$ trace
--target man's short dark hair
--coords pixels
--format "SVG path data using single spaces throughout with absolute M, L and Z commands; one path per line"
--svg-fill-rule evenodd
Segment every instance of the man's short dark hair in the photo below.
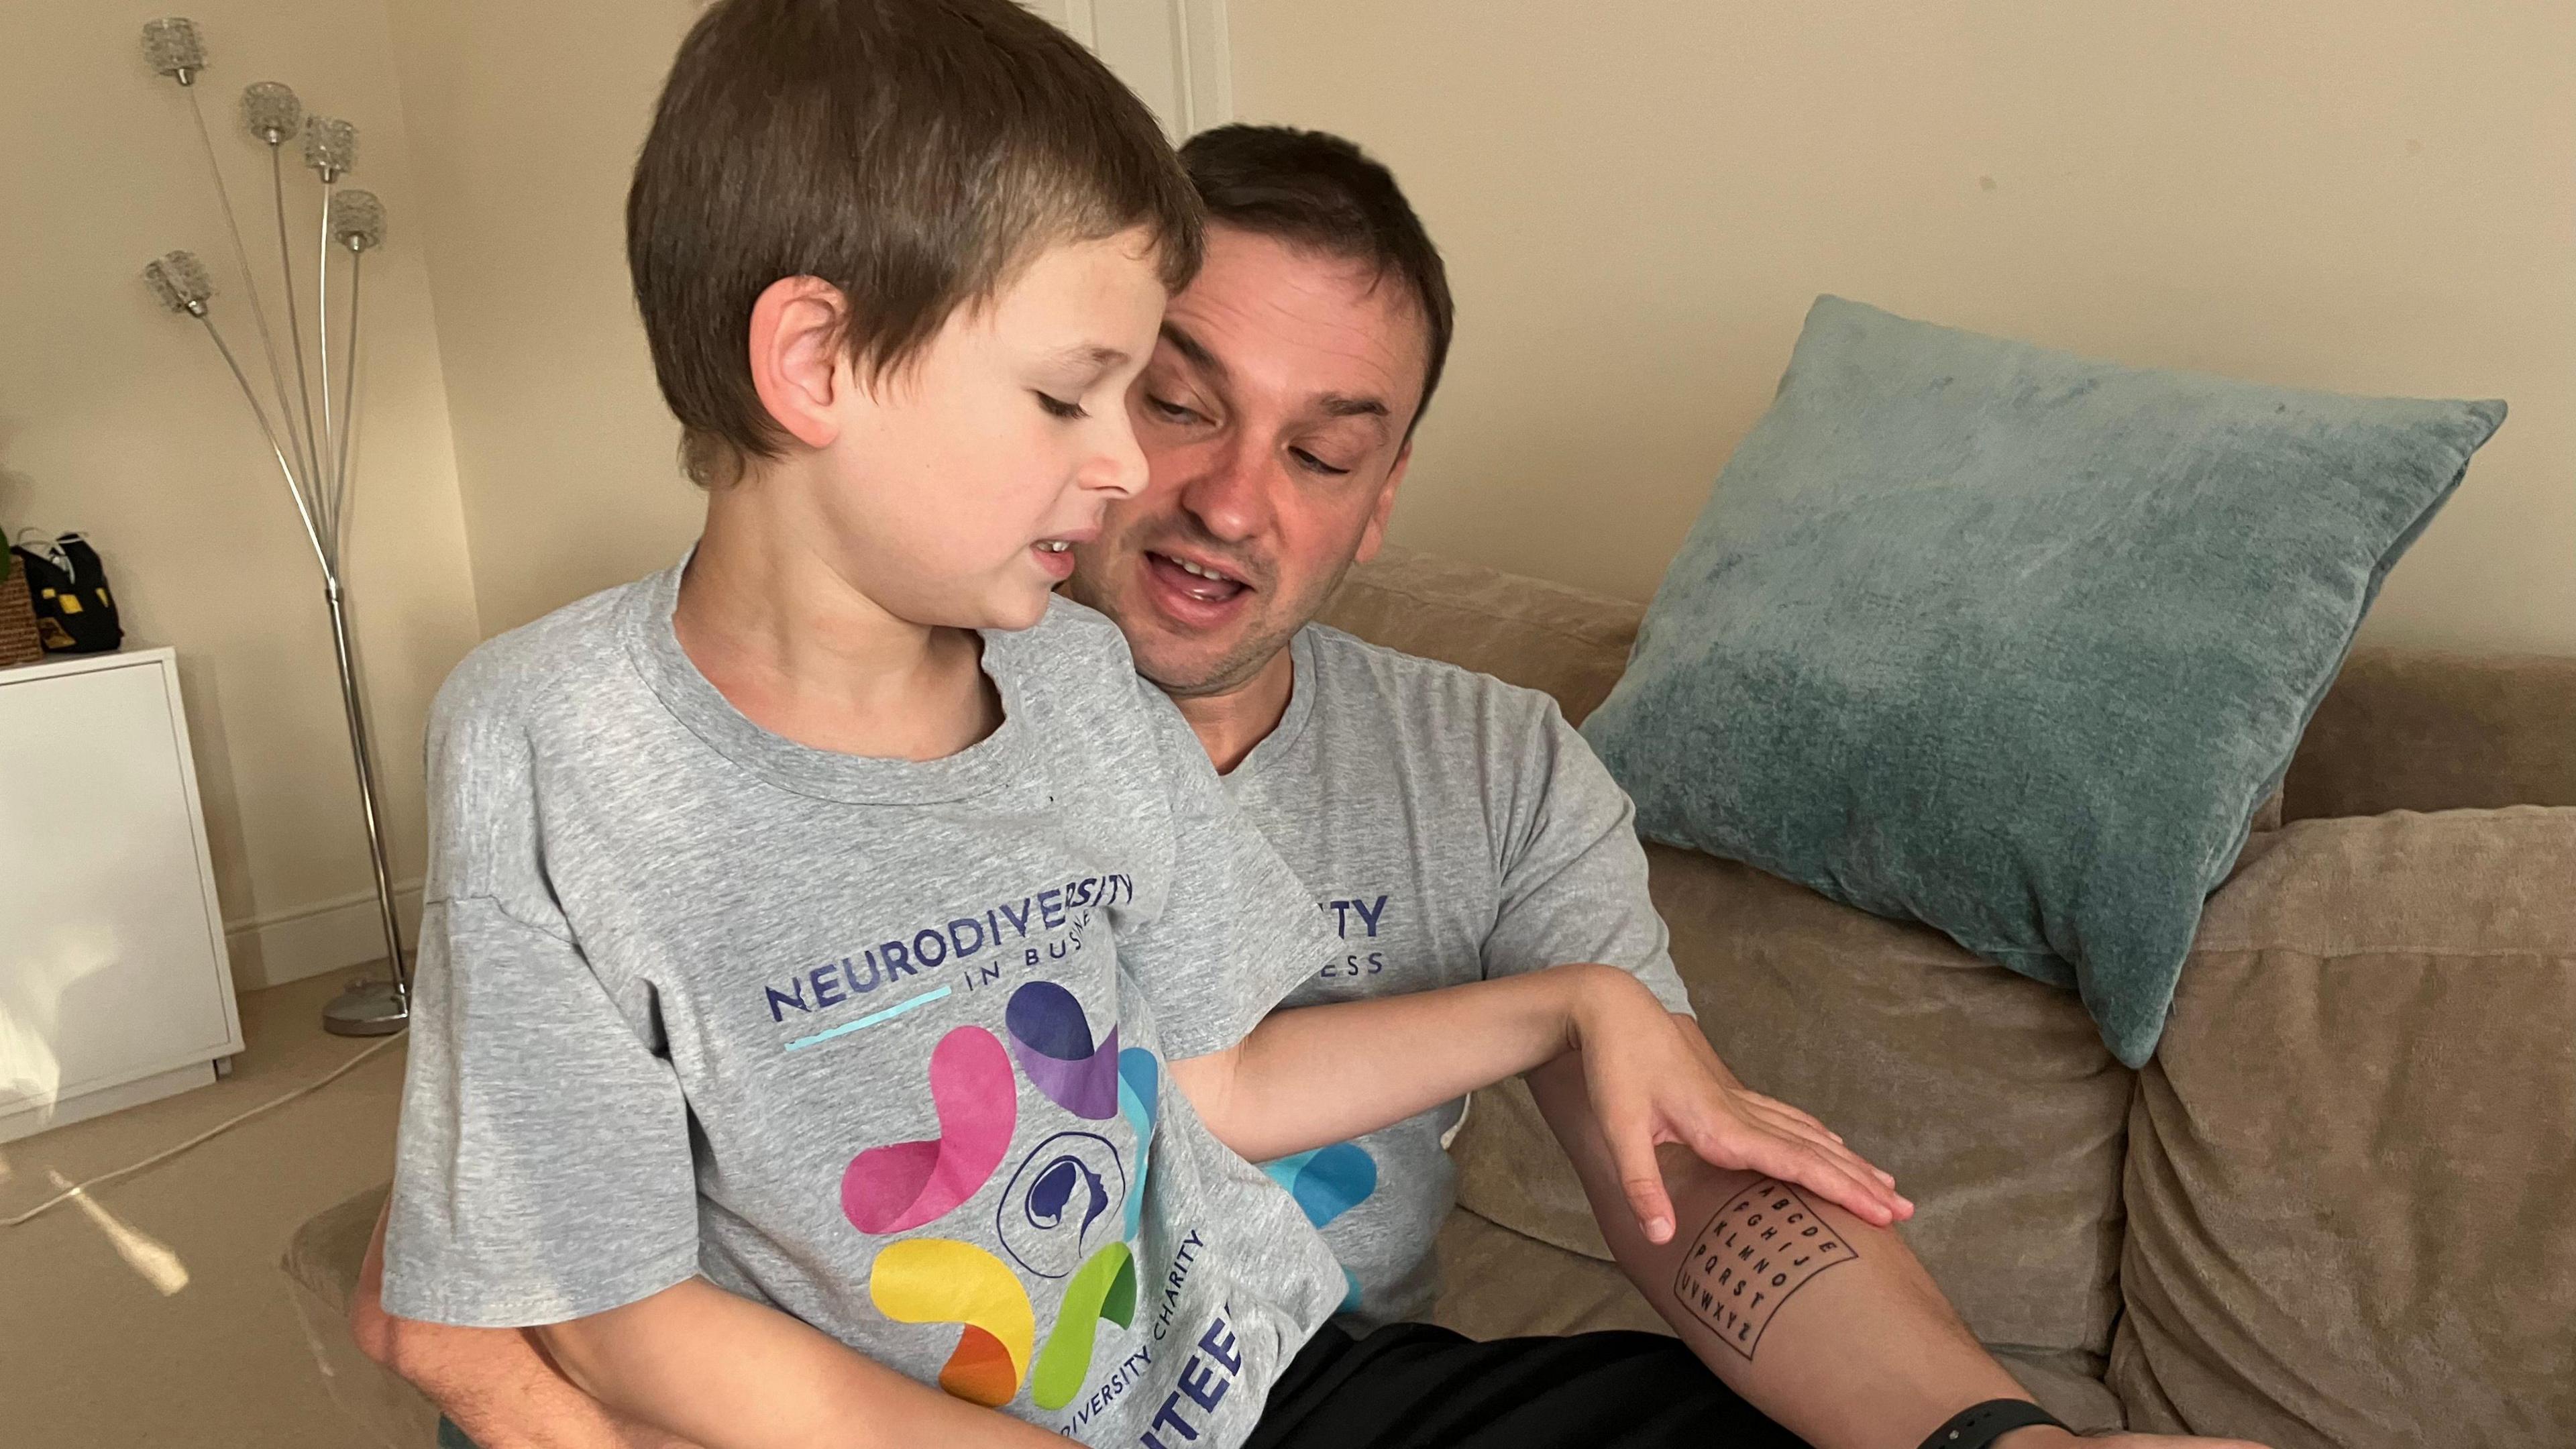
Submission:
M 1389 170 L 1346 139 L 1326 133 L 1285 127 L 1236 124 L 1201 132 L 1181 148 L 1181 160 L 1211 220 L 1357 262 L 1407 287 L 1425 324 L 1428 356 L 1416 421 L 1439 383 L 1453 331 L 1454 311 L 1442 258 Z
M 782 277 L 815 276 L 848 299 L 850 353 L 874 377 L 912 361 L 960 307 L 988 300 L 1046 246 L 1147 229 L 1164 282 L 1175 290 L 1195 274 L 1201 251 L 1200 205 L 1149 111 L 1098 60 L 1062 32 L 1008 0 L 720 0 L 683 40 L 637 164 L 627 203 L 628 261 L 659 384 L 683 428 L 683 465 L 703 485 L 734 482 L 752 458 L 777 456 L 784 437 L 757 397 L 748 366 L 748 323 L 758 295 Z

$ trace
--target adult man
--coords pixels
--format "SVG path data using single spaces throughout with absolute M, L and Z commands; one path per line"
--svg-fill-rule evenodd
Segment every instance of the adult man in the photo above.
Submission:
M 1081 552 L 1072 592 L 1119 622 L 1142 672 L 1173 696 L 1245 811 L 1333 916 L 1349 949 L 1288 1004 L 1415 990 L 1579 960 L 1632 969 L 1684 1013 L 1624 797 L 1543 696 L 1371 646 L 1310 623 L 1350 565 L 1375 553 L 1410 456 L 1412 427 L 1438 381 L 1452 325 L 1441 261 L 1389 175 L 1344 141 L 1276 128 L 1231 127 L 1196 138 L 1182 153 L 1212 215 L 1205 270 L 1169 307 L 1160 344 L 1130 401 L 1152 479 Z M 1728 1338 L 1729 1308 L 1679 1299 L 1676 1275 L 1700 1226 L 1717 1222 L 1757 1181 L 1674 1153 L 1664 1164 L 1681 1231 L 1648 1242 L 1586 1104 L 1579 1059 L 1533 1072 L 1531 1089 L 1576 1165 L 1621 1265 L 1682 1338 L 1621 1334 L 1475 1344 L 1418 1323 L 1435 1289 L 1429 1248 L 1453 1188 L 1440 1140 L 1459 1104 L 1273 1169 L 1295 1188 L 1352 1279 L 1342 1327 L 1357 1333 L 1328 1375 L 1366 1384 L 1400 1361 L 1402 1387 L 1322 1399 L 1323 1440 L 1363 1446 L 1774 1442 L 1735 1394 L 1818 1446 L 1913 1446 L 1971 1405 L 2026 1397 L 1965 1331 L 1898 1238 L 1771 1182 L 1737 1223 L 1752 1243 L 1791 1242 L 1748 1288 L 1770 1301 L 1758 1343 Z M 521 1339 L 393 1324 L 361 1297 L 361 1341 L 427 1388 L 493 1448 L 647 1443 L 566 1386 Z M 1950 1442 L 2034 1449 L 2072 1439 L 2037 1420 L 2008 1418 Z

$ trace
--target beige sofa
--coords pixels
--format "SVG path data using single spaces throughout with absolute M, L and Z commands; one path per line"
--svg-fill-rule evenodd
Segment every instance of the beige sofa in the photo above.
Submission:
M 2157 1059 L 2133 1074 L 2111 1058 L 2073 997 L 1980 962 L 1932 931 L 1876 919 L 1731 862 L 1654 847 L 1654 889 L 1704 1025 L 1749 1084 L 1811 1108 L 1899 1178 L 1921 1209 L 1905 1233 L 1974 1328 L 2071 1424 L 2243 1435 L 2287 1449 L 2327 1445 L 2567 1446 L 2576 1443 L 2576 662 L 2363 652 L 2321 709 L 2287 783 L 2283 826 L 2258 834 L 2210 906 Z M 1460 1206 L 1443 1231 L 1443 1320 L 1479 1336 L 1661 1323 L 1610 1263 L 1577 1187 L 1522 1091 L 1483 1093 L 1459 1140 Z M 1413 554 L 1358 569 L 1327 617 L 1355 633 L 1548 690 L 1578 719 L 1615 683 L 1641 612 L 1635 605 Z M 356 1355 L 339 1321 L 380 1191 L 306 1224 L 285 1263 L 337 1398 L 393 1445 L 430 1443 L 428 1407 Z

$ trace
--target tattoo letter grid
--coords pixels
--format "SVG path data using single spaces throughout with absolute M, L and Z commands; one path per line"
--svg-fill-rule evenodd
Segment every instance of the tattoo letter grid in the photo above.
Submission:
M 1727 1202 L 1698 1233 L 1678 1270 L 1674 1286 L 1675 1297 L 1724 1342 L 1751 1360 L 1763 1331 L 1786 1299 L 1820 1272 L 1859 1256 L 1794 1188 L 1765 1177 Z

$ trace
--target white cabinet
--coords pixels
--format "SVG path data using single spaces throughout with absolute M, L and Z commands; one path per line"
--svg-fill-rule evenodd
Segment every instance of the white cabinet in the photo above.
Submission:
M 153 649 L 0 670 L 0 1142 L 210 1082 L 215 1061 L 243 1047 L 172 651 Z

